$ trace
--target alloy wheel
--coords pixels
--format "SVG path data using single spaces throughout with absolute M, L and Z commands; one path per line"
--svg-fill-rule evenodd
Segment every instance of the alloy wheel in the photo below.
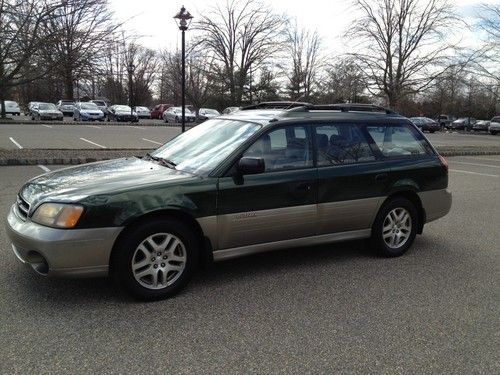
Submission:
M 169 233 L 157 233 L 148 237 L 139 244 L 132 257 L 131 267 L 135 280 L 142 286 L 149 289 L 161 289 L 172 285 L 182 274 L 186 266 L 187 256 L 185 245 L 177 236 Z
M 412 221 L 410 213 L 404 208 L 399 207 L 390 211 L 384 220 L 383 224 L 382 235 L 384 241 L 387 246 L 392 249 L 397 249 L 403 246 L 408 240 L 410 236 L 412 228 Z

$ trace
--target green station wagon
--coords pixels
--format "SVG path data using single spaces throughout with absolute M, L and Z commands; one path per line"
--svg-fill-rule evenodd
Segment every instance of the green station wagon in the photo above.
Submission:
M 368 105 L 339 105 L 317 106 L 305 105 L 290 109 L 247 109 L 207 121 L 178 136 L 150 154 L 82 165 L 54 171 L 34 178 L 23 186 L 8 216 L 7 229 L 15 255 L 40 274 L 51 276 L 92 277 L 110 275 L 135 296 L 146 299 L 157 299 L 171 296 L 184 287 L 200 264 L 276 249 L 358 239 L 370 239 L 371 246 L 385 256 L 399 256 L 409 249 L 417 233 L 422 233 L 424 225 L 447 214 L 451 206 L 451 195 L 448 191 L 448 168 L 446 160 L 438 154 L 422 133 L 407 119 L 391 111 Z

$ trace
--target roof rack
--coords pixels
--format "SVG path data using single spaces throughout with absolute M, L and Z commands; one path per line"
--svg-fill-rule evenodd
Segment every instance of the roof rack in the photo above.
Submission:
M 308 106 L 306 107 L 313 106 L 311 103 L 303 102 L 280 101 L 270 101 L 268 102 L 263 102 L 243 107 L 241 110 L 265 109 L 287 109 Z
M 389 109 L 379 106 L 371 104 L 357 103 L 338 103 L 334 104 L 306 105 L 299 107 L 293 108 L 288 112 L 307 112 L 313 110 L 323 111 L 334 110 L 344 112 L 360 111 L 361 112 L 383 112 L 387 114 L 396 114 L 398 113 Z

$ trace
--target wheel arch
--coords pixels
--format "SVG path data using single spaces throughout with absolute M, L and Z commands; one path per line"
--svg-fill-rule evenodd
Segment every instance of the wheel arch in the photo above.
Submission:
M 408 189 L 406 190 L 402 190 L 396 191 L 390 194 L 384 201 L 380 207 L 383 207 L 386 203 L 395 198 L 400 197 L 404 198 L 408 200 L 414 204 L 419 216 L 419 221 L 417 231 L 418 234 L 421 234 L 423 231 L 423 227 L 425 223 L 426 219 L 426 214 L 422 204 L 421 200 L 416 191 Z
M 198 222 L 194 217 L 183 211 L 176 209 L 163 209 L 144 214 L 137 217 L 127 223 L 115 240 L 110 255 L 109 261 L 110 273 L 112 273 L 113 256 L 119 251 L 119 246 L 121 241 L 128 231 L 142 223 L 151 220 L 168 218 L 178 220 L 186 225 L 193 230 L 198 241 L 200 252 L 199 264 L 203 267 L 211 263 L 213 259 L 211 243 L 204 234 L 202 229 Z

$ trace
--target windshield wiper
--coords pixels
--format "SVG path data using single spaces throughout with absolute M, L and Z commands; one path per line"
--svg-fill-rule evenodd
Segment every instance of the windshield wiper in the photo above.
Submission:
M 155 161 L 162 165 L 170 168 L 175 169 L 175 168 L 177 164 L 167 159 L 156 156 L 154 156 L 149 153 L 147 153 L 146 156 L 147 157 L 150 159 Z

